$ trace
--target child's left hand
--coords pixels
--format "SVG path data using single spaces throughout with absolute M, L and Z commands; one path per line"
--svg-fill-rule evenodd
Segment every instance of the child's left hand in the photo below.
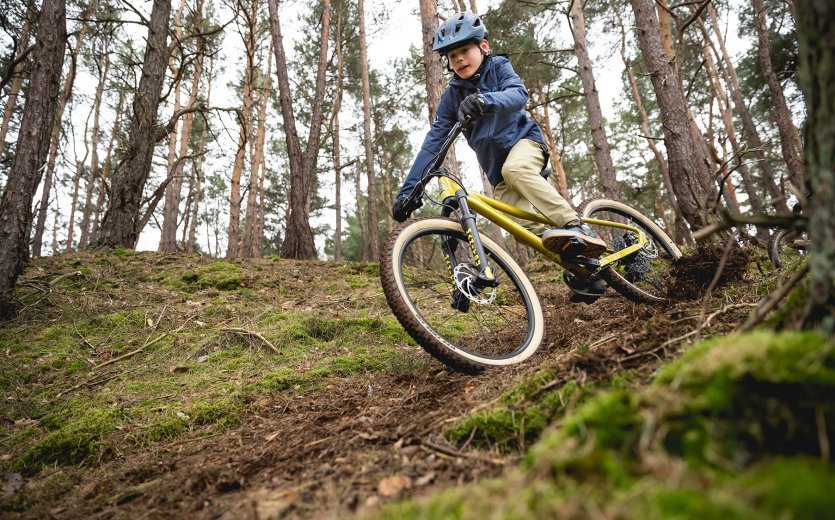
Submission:
M 459 104 L 458 117 L 459 121 L 463 121 L 467 119 L 475 120 L 481 118 L 484 114 L 484 100 L 479 94 L 475 93 L 469 95 L 463 99 L 460 105 Z

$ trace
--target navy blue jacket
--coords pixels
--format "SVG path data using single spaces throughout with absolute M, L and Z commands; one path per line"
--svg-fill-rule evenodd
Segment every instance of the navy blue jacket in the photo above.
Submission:
M 546 154 L 547 150 L 539 127 L 527 117 L 524 109 L 528 94 L 521 80 L 506 57 L 488 55 L 477 74 L 466 80 L 455 75 L 451 80 L 438 105 L 435 120 L 428 133 L 397 198 L 407 196 L 423 175 L 443 144 L 450 130 L 457 120 L 457 114 L 460 103 L 469 94 L 479 92 L 484 100 L 485 115 L 464 130 L 464 134 L 492 186 L 498 185 L 502 180 L 501 169 L 512 147 L 521 139 L 530 139 L 540 144 Z

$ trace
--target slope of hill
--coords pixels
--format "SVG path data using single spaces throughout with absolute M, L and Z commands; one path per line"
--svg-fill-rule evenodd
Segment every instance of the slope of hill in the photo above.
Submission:
M 687 349 L 688 341 L 731 331 L 774 285 L 774 274 L 743 256 L 729 263 L 728 282 L 714 289 L 707 303 L 697 297 L 711 281 L 716 261 L 682 263 L 677 297 L 663 306 L 634 305 L 612 294 L 591 306 L 570 304 L 557 268 L 533 262 L 528 269 L 547 310 L 547 343 L 529 364 L 472 377 L 451 372 L 416 347 L 387 309 L 374 264 L 301 262 L 273 259 L 233 261 L 117 250 L 107 253 L 67 255 L 33 262 L 16 291 L 20 314 L 0 329 L 0 440 L 4 473 L 3 516 L 56 517 L 318 518 L 359 513 L 424 517 L 464 516 L 474 503 L 511 515 L 590 515 L 596 503 L 607 516 L 623 516 L 630 498 L 653 497 L 656 517 L 701 493 L 714 505 L 714 487 L 761 461 L 772 461 L 781 479 L 801 474 L 817 482 L 832 482 L 830 466 L 807 464 L 796 454 L 831 459 L 833 412 L 832 345 L 815 336 L 752 336 L 698 349 L 656 376 L 658 369 Z M 770 399 L 735 405 L 752 380 Z M 771 460 L 769 446 L 778 441 L 792 446 L 789 462 Z M 753 494 L 732 506 L 760 512 L 761 495 Z M 709 352 L 737 350 L 762 355 L 728 359 Z M 416 502 L 389 503 L 451 489 L 457 490 Z M 768 435 L 773 421 L 791 430 L 781 437 Z M 701 418 L 693 428 L 673 428 L 689 415 Z M 779 368 L 798 356 L 810 362 L 784 370 Z M 734 479 L 731 488 L 745 491 L 746 481 Z M 734 377 L 713 377 L 734 366 Z M 695 470 L 686 470 L 692 460 L 703 461 Z M 780 397 L 787 388 L 792 391 L 780 407 Z

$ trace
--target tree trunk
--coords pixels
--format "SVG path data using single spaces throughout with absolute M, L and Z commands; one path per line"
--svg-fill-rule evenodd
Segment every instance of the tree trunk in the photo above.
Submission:
M 708 216 L 716 193 L 714 184 L 709 183 L 705 187 L 703 180 L 710 177 L 710 172 L 706 171 L 706 165 L 696 159 L 697 151 L 692 139 L 690 121 L 687 102 L 680 85 L 676 78 L 675 68 L 663 48 L 659 27 L 652 0 L 629 0 L 635 15 L 639 45 L 655 91 L 662 118 L 671 180 L 676 199 L 684 217 L 694 231 L 708 225 Z
M 74 249 L 74 231 L 76 211 L 77 211 L 80 186 L 80 182 L 89 152 L 89 144 L 87 137 L 89 126 L 89 121 L 94 111 L 94 106 L 86 118 L 82 138 L 85 149 L 84 155 L 80 158 L 76 157 L 76 170 L 73 179 L 73 187 L 71 195 L 70 210 L 68 220 L 68 231 L 65 246 L 65 250 L 70 251 Z
M 237 150 L 231 177 L 229 203 L 230 201 L 229 223 L 227 231 L 227 245 L 226 258 L 234 258 L 238 255 L 240 235 L 240 216 L 242 197 L 240 193 L 240 184 L 245 165 L 246 148 L 252 134 L 252 108 L 253 104 L 252 87 L 255 63 L 258 0 L 252 0 L 251 11 L 246 15 L 247 33 L 245 37 L 246 65 L 243 88 L 243 105 L 240 115 L 240 125 Z
M 177 242 L 177 229 L 180 218 L 179 210 L 183 181 L 183 170 L 185 162 L 181 160 L 177 165 L 173 178 L 166 187 L 163 211 L 163 221 L 160 240 L 159 250 L 163 252 L 175 252 L 179 250 Z M 185 115 L 179 137 L 179 150 L 174 152 L 178 139 L 177 124 L 169 137 L 169 170 L 173 167 L 177 157 L 186 157 L 194 114 L 190 113 Z M 192 82 L 187 106 L 192 107 L 196 103 L 202 74 L 203 54 L 205 42 L 204 38 L 198 38 L 196 45 Z M 194 32 L 200 32 L 202 23 L 202 0 L 198 0 L 195 5 L 193 22 Z M 181 40 L 183 30 L 181 19 L 186 0 L 182 0 L 175 19 L 176 37 Z M 180 81 L 177 81 L 174 99 L 174 111 L 180 108 Z M 169 58 L 169 68 L 175 76 L 180 72 L 174 66 L 174 52 Z
M 736 111 L 742 122 L 744 135 L 758 163 L 760 172 L 768 190 L 771 199 L 770 203 L 779 211 L 788 212 L 788 207 L 785 201 L 785 195 L 781 193 L 777 185 L 776 176 L 765 155 L 764 146 L 752 117 L 743 96 L 735 69 L 726 48 L 717 17 L 713 8 L 709 3 L 707 9 L 721 52 L 720 62 L 724 63 L 724 67 L 720 67 L 723 71 Z M 711 41 L 705 36 L 706 41 Z M 702 24 L 701 19 L 697 22 Z
M 89 242 L 91 214 L 93 210 L 93 190 L 99 174 L 99 159 L 98 150 L 100 135 L 100 117 L 104 88 L 110 63 L 108 44 L 106 42 L 104 51 L 100 57 L 105 62 L 96 64 L 100 67 L 100 76 L 95 95 L 94 106 L 94 118 L 91 136 L 91 164 L 85 191 L 79 240 L 79 250 L 86 250 Z
M 643 102 L 631 62 L 626 55 L 626 32 L 622 21 L 618 15 L 622 37 L 621 42 L 621 55 L 627 74 L 633 99 L 641 117 L 641 124 L 643 135 L 646 136 L 647 143 L 657 163 L 662 180 L 668 204 L 673 212 L 674 220 L 672 228 L 674 237 L 677 244 L 684 244 L 693 245 L 694 241 L 688 229 L 680 208 L 676 201 L 667 161 L 651 137 L 652 133 L 650 127 L 649 116 Z
M 135 248 L 139 236 L 140 213 L 143 191 L 150 171 L 155 141 L 157 112 L 165 71 L 167 55 L 167 38 L 170 10 L 170 0 L 154 0 L 151 13 L 146 48 L 138 91 L 134 97 L 128 134 L 129 138 L 124 158 L 114 173 L 109 194 L 109 204 L 102 220 L 100 234 L 96 242 L 95 247 L 118 247 Z
M 335 92 L 331 120 L 332 148 L 332 155 L 335 174 L 334 182 L 335 200 L 335 230 L 333 240 L 333 247 L 334 261 L 338 262 L 342 260 L 342 219 L 341 186 L 342 171 L 340 141 L 339 113 L 341 108 L 344 85 L 344 74 L 342 49 L 343 41 L 342 21 L 343 9 L 338 9 L 337 14 L 336 45 L 335 50 L 337 61 Z
M 738 162 L 738 171 L 742 180 L 743 187 L 747 195 L 752 212 L 756 214 L 765 214 L 765 206 L 756 188 L 746 165 L 743 161 L 742 150 L 739 145 L 734 126 L 731 103 L 719 79 L 719 73 L 713 58 L 707 39 L 707 35 L 705 30 L 704 35 L 706 39 L 702 48 L 711 89 L 716 97 L 723 125 L 732 150 Z M 757 227 L 757 237 L 761 240 L 767 241 L 769 237 L 768 229 L 764 227 Z M 726 166 L 731 167 L 732 163 Z
M 57 107 L 50 136 L 50 147 L 47 161 L 46 170 L 37 217 L 33 242 L 33 257 L 40 257 L 48 207 L 51 196 L 53 179 L 62 124 L 64 110 L 72 94 L 77 66 L 77 60 L 88 25 L 85 17 L 76 39 L 76 45 L 71 56 L 70 68 L 64 81 Z M 14 103 L 13 99 L 9 99 L 10 104 Z M 0 139 L 0 147 L 4 140 Z
M 363 127 L 366 169 L 368 184 L 367 204 L 368 208 L 368 222 L 369 236 L 364 245 L 364 260 L 371 261 L 377 260 L 379 253 L 379 225 L 377 215 L 377 195 L 371 127 L 371 105 L 366 36 L 364 8 L 364 0 L 358 0 L 360 58 L 363 98 Z
M 797 28 L 799 43 L 799 81 L 805 96 L 808 112 L 805 141 L 806 159 L 812 202 L 805 210 L 810 217 L 809 234 L 811 241 L 809 304 L 807 311 L 807 324 L 812 325 L 820 324 L 824 334 L 830 337 L 835 333 L 835 245 L 835 221 L 832 217 L 832 209 L 835 205 L 835 33 L 832 29 L 832 22 L 835 18 L 835 5 L 831 2 L 811 0 L 797 0 Z
M 670 12 L 668 11 L 667 0 L 656 0 L 656 9 L 659 21 L 659 25 L 661 33 L 662 43 L 664 49 L 670 59 L 675 59 L 676 53 L 672 36 L 672 22 Z
M 797 130 L 792 120 L 781 85 L 773 69 L 769 48 L 768 31 L 763 0 L 753 0 L 754 11 L 758 38 L 758 54 L 762 71 L 767 81 L 772 102 L 775 108 L 778 129 L 780 136 L 782 155 L 787 165 L 789 173 L 789 181 L 797 188 L 802 190 L 805 182 L 805 167 L 802 156 L 802 147 Z
M 39 20 L 39 32 L 36 46 L 33 52 L 30 79 L 13 162 L 0 204 L 0 302 L 3 306 L 3 315 L 9 315 L 12 310 L 10 299 L 11 293 L 28 257 L 28 248 L 26 236 L 32 217 L 32 204 L 41 176 L 41 168 L 47 158 L 51 130 L 56 111 L 67 36 L 65 4 L 62 0 L 43 0 Z
M 10 84 L 8 93 L 6 97 L 2 123 L 0 123 L 0 157 L 3 157 L 5 153 L 5 140 L 16 105 L 18 96 L 24 81 L 24 71 L 27 65 L 27 60 L 23 60 L 17 65 L 12 73 L 13 78 Z M 20 31 L 19 42 L 20 53 L 24 52 L 29 47 L 30 21 L 31 14 L 28 12 Z M 13 57 L 16 59 L 21 55 Z
M 266 113 L 271 85 L 271 60 L 272 49 L 270 48 L 267 54 L 267 68 L 263 80 L 260 96 L 257 121 L 258 127 L 255 138 L 255 148 L 254 155 L 251 159 L 247 205 L 244 222 L 243 244 L 239 252 L 239 257 L 250 257 L 261 256 L 254 253 L 254 247 L 259 206 L 263 204 L 263 199 L 258 199 L 259 192 L 260 166 L 264 156 L 264 148 L 266 128 Z
M 119 100 L 116 109 L 115 117 L 101 175 L 96 203 L 94 213 L 92 229 L 90 240 L 91 244 L 96 241 L 100 230 L 100 218 L 104 209 L 104 205 L 107 194 L 106 188 L 112 164 L 112 154 L 114 145 L 119 128 L 125 100 L 125 90 L 123 87 L 119 93 Z
M 570 8 L 569 12 L 570 26 L 574 41 L 574 53 L 578 61 L 579 74 L 583 88 L 589 123 L 592 135 L 593 152 L 598 169 L 599 180 L 604 197 L 616 200 L 620 199 L 619 189 L 608 143 L 599 97 L 587 48 L 587 44 L 581 0 L 570 0 Z
M 311 188 L 316 165 L 322 121 L 330 25 L 330 0 L 322 0 L 322 29 L 320 35 L 320 52 L 318 60 L 314 99 L 309 136 L 304 156 L 302 156 L 294 118 L 286 61 L 276 0 L 268 0 L 270 16 L 270 25 L 276 58 L 276 66 L 279 88 L 279 98 L 285 130 L 290 167 L 290 202 L 287 213 L 285 238 L 282 245 L 282 256 L 286 258 L 307 259 L 315 258 L 316 253 L 312 230 L 309 221 Z
M 557 140 L 553 132 L 547 100 L 547 95 L 541 83 L 537 85 L 536 92 L 543 110 L 543 115 L 540 122 L 533 113 L 532 116 L 537 119 L 537 123 L 542 127 L 544 139 L 549 150 L 549 160 L 552 173 L 551 177 L 551 181 L 561 196 L 567 200 L 570 199 L 567 186 L 567 181 L 564 169 L 562 165 L 561 156 L 560 152 L 557 146 Z

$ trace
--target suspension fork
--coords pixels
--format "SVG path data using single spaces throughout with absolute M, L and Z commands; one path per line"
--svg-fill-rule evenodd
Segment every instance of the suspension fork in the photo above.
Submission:
M 460 222 L 464 231 L 471 249 L 475 265 L 478 272 L 477 276 L 474 282 L 475 287 L 480 290 L 488 287 L 495 287 L 499 285 L 489 264 L 476 224 L 476 214 L 469 209 L 464 190 L 460 189 L 455 192 L 455 197 L 458 208 L 461 215 Z M 442 247 L 450 262 L 455 262 L 454 253 L 453 241 L 444 240 Z

